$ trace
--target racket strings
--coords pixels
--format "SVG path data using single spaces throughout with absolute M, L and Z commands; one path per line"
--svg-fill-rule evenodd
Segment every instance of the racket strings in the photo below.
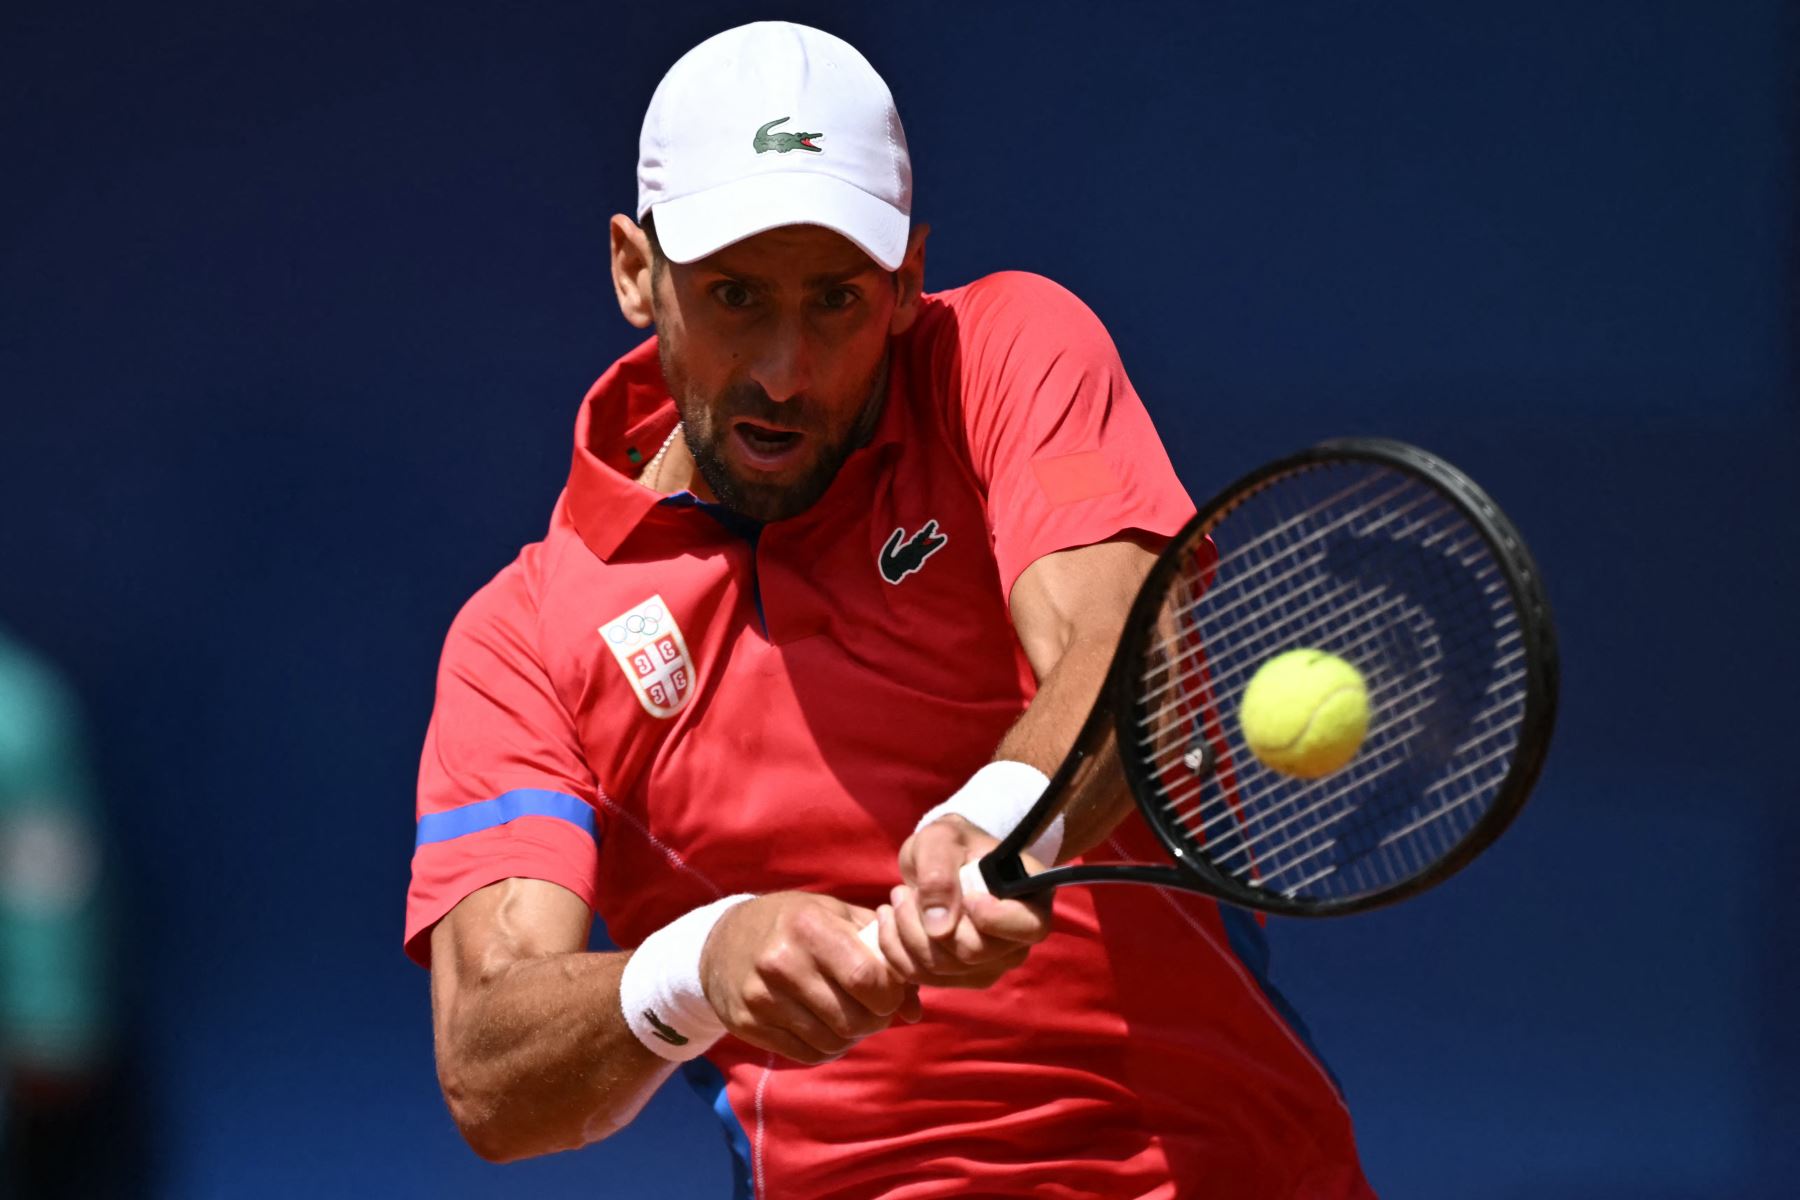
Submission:
M 1214 865 L 1240 878 L 1254 877 L 1269 887 L 1283 875 L 1336 843 L 1330 839 L 1321 844 L 1314 837 L 1319 815 L 1342 804 L 1346 798 L 1340 788 L 1326 790 L 1314 789 L 1262 815 L 1256 831 L 1263 840 L 1255 844 L 1243 841 L 1211 856 Z M 1192 818 L 1205 813 L 1205 807 L 1177 815 L 1191 836 L 1203 841 L 1229 818 L 1237 817 L 1245 810 L 1256 811 L 1256 800 L 1246 800 L 1236 809 L 1214 808 L 1213 815 L 1197 821 Z M 1400 769 L 1405 761 L 1387 758 L 1364 770 L 1357 783 L 1365 787 Z M 1431 814 L 1430 821 L 1446 817 L 1466 804 L 1466 798 L 1454 800 Z M 1422 819 L 1402 832 L 1409 833 L 1423 824 Z M 1394 841 L 1397 835 L 1384 837 L 1383 844 Z M 1339 814 L 1327 813 L 1332 820 Z
M 1289 629 L 1270 622 L 1262 622 L 1263 635 L 1256 646 L 1246 646 L 1240 660 L 1240 669 L 1227 678 L 1213 677 L 1214 686 L 1234 687 L 1245 683 L 1261 660 L 1250 656 L 1259 652 L 1265 658 L 1276 652 L 1275 635 L 1288 645 L 1297 645 L 1328 632 L 1335 632 L 1334 646 L 1339 646 L 1338 656 L 1348 658 L 1389 633 L 1391 620 L 1406 603 L 1404 596 L 1384 596 L 1381 588 L 1359 593 L 1353 585 L 1345 584 L 1317 598 L 1317 615 Z M 1168 658 L 1168 680 L 1144 694 L 1145 703 L 1169 694 L 1177 697 L 1198 678 L 1205 661 L 1205 649 L 1197 647 Z M 1339 599 L 1350 603 L 1361 599 L 1380 602 L 1358 614 L 1353 623 L 1343 621 L 1334 605 Z M 1147 721 L 1162 722 L 1181 702 L 1177 698 L 1146 714 Z M 1195 630 L 1193 636 L 1204 637 L 1203 631 Z M 1225 630 L 1230 637 L 1236 630 Z
M 1259 831 L 1265 839 L 1285 830 L 1290 834 L 1281 841 L 1259 848 L 1264 856 L 1276 858 L 1307 840 L 1313 834 L 1310 825 L 1303 823 L 1332 804 L 1341 803 L 1345 796 L 1339 788 L 1314 793 L 1322 797 L 1309 805 L 1282 816 L 1285 806 L 1271 810 L 1268 815 L 1282 818 L 1261 826 Z M 1420 828 L 1429 821 L 1439 819 L 1466 805 L 1471 798 L 1465 793 L 1400 829 L 1383 836 L 1384 844 Z M 1235 849 L 1213 857 L 1214 863 L 1240 876 L 1249 874 L 1249 843 L 1241 843 Z M 1430 794 L 1458 781 L 1493 759 L 1495 752 L 1491 752 L 1453 775 L 1426 787 L 1425 794 Z M 1263 878 L 1270 879 L 1313 856 L 1316 850 L 1283 860 L 1279 871 L 1264 867 Z M 1364 774 L 1359 783 L 1366 784 L 1402 766 L 1404 761 L 1390 761 Z M 1217 825 L 1224 813 L 1210 821 L 1193 826 L 1196 832 L 1209 825 Z M 1464 751 L 1477 749 L 1477 738 L 1458 748 Z M 1232 859 L 1244 858 L 1240 866 L 1232 867 Z M 1254 808 L 1256 800 L 1246 800 L 1244 804 Z M 1496 753 L 1510 753 L 1510 746 Z
M 1234 603 L 1242 605 L 1265 593 L 1276 591 L 1287 581 L 1314 564 L 1305 562 L 1292 563 L 1285 574 L 1266 578 L 1257 578 L 1251 564 L 1269 561 L 1274 556 L 1267 553 L 1271 539 L 1276 539 L 1275 554 L 1291 556 L 1293 545 L 1282 540 L 1301 528 L 1306 520 L 1326 510 L 1321 503 L 1310 508 L 1284 522 L 1278 529 L 1230 551 L 1204 570 L 1217 581 L 1209 591 L 1215 605 L 1242 579 L 1256 584 L 1255 590 Z M 1373 512 L 1403 489 L 1397 487 L 1339 515 L 1327 524 L 1309 531 L 1302 545 L 1317 546 L 1329 534 Z M 1227 607 L 1221 617 L 1231 610 Z
M 1390 634 L 1395 614 L 1408 603 L 1406 597 L 1381 586 L 1370 588 L 1347 581 L 1327 585 L 1317 584 L 1307 597 L 1306 616 L 1285 623 L 1271 619 L 1283 605 L 1293 605 L 1291 594 L 1227 627 L 1211 620 L 1192 623 L 1181 640 L 1199 643 L 1192 648 L 1170 656 L 1163 650 L 1173 639 L 1151 649 L 1152 656 L 1164 651 L 1164 659 L 1144 675 L 1148 683 L 1152 672 L 1168 675 L 1166 681 L 1142 693 L 1146 704 L 1191 686 L 1205 659 L 1205 645 L 1221 637 L 1236 639 L 1234 659 L 1241 665 L 1237 674 L 1223 676 L 1215 669 L 1211 676 L 1215 687 L 1234 688 L 1247 684 L 1248 678 L 1267 656 L 1331 631 L 1335 653 L 1352 661 L 1372 642 Z M 1512 619 L 1503 580 L 1495 579 L 1486 589 L 1493 598 L 1498 632 Z M 1167 717 L 1177 700 L 1146 713 L 1146 720 L 1154 725 Z M 1347 617 L 1344 609 L 1362 603 L 1354 618 Z
M 1281 886 L 1288 894 L 1342 866 L 1352 847 L 1335 836 L 1319 836 L 1325 828 L 1342 833 L 1347 820 L 1368 815 L 1356 807 L 1363 803 L 1341 784 L 1315 789 L 1262 813 L 1259 823 L 1241 819 L 1245 810 L 1255 811 L 1254 799 L 1233 808 L 1240 821 L 1223 832 L 1239 834 L 1238 853 L 1220 856 L 1235 876 L 1257 878 L 1267 887 Z M 1485 796 L 1468 791 L 1424 812 L 1422 816 L 1380 836 L 1378 852 L 1386 873 L 1422 867 L 1443 853 L 1468 830 L 1485 806 Z M 1365 790 L 1371 787 L 1415 789 L 1404 754 L 1390 756 L 1377 749 L 1363 761 L 1367 764 L 1353 782 Z M 1427 853 L 1407 855 L 1397 864 L 1392 847 L 1398 839 L 1423 829 L 1430 844 Z M 1478 766 L 1507 759 L 1514 749 L 1509 741 L 1489 756 L 1476 760 Z M 1300 879 L 1295 872 L 1322 855 L 1328 856 L 1320 868 Z M 1207 810 L 1216 819 L 1203 819 L 1201 823 L 1216 828 L 1221 813 L 1215 805 Z M 1474 746 L 1473 741 L 1461 748 L 1464 754 Z M 1371 852 L 1366 839 L 1361 855 Z
M 1270 605 L 1237 618 L 1239 625 L 1255 625 L 1262 622 L 1274 608 L 1295 603 L 1293 581 L 1309 573 L 1317 574 L 1326 552 L 1319 547 L 1314 554 L 1286 566 L 1281 572 L 1260 583 L 1255 591 L 1219 610 L 1208 610 L 1204 619 L 1216 628 L 1224 624 L 1226 618 L 1236 616 L 1246 603 L 1266 595 L 1272 598 Z M 1484 567 L 1495 576 L 1487 590 L 1498 599 L 1499 607 L 1506 608 L 1505 582 L 1485 554 L 1471 554 L 1462 564 L 1468 568 Z M 1178 628 L 1153 650 L 1165 650 L 1172 644 L 1199 630 L 1199 621 L 1185 622 L 1178 619 Z M 1389 532 L 1396 538 L 1408 537 L 1431 522 L 1438 514 L 1434 514 Z M 1466 553 L 1485 549 L 1471 530 L 1468 535 L 1455 549 Z M 1432 548 L 1450 532 L 1443 531 L 1429 538 L 1417 539 L 1421 548 Z M 1357 529 L 1358 536 L 1368 536 L 1380 530 L 1384 522 L 1372 522 Z M 1228 584 L 1211 590 L 1210 602 L 1216 604 L 1220 595 L 1230 589 Z M 1184 583 L 1199 573 L 1196 569 L 1184 573 Z M 1332 529 L 1348 524 L 1351 518 L 1332 523 Z M 1330 619 L 1331 613 L 1327 607 L 1320 614 L 1320 620 Z M 1191 610 L 1196 607 L 1191 599 L 1185 607 Z M 1309 607 L 1323 607 L 1315 599 Z M 1150 671 L 1158 668 L 1146 669 L 1146 682 Z M 1321 537 L 1332 530 L 1321 530 Z
M 1352 482 L 1337 492 L 1317 500 L 1305 509 L 1288 517 L 1264 531 L 1238 544 L 1229 555 L 1219 560 L 1218 565 L 1225 566 L 1234 558 L 1256 552 L 1269 541 L 1278 539 L 1304 524 L 1312 516 L 1343 504 L 1349 497 L 1376 484 L 1374 476 L 1366 476 Z M 1255 499 L 1261 493 L 1251 493 L 1241 504 Z
M 1368 799 L 1356 796 L 1356 790 L 1378 785 L 1407 784 L 1405 773 L 1413 765 L 1407 758 L 1404 744 L 1420 730 L 1414 723 L 1431 706 L 1428 700 L 1402 711 L 1390 728 L 1400 731 L 1387 745 L 1376 744 L 1365 748 L 1355 775 L 1296 788 L 1279 784 L 1263 787 L 1261 794 L 1246 794 L 1230 807 L 1202 804 L 1197 814 L 1185 814 L 1188 826 L 1201 836 L 1212 836 L 1232 816 L 1239 824 L 1226 830 L 1246 835 L 1216 858 L 1220 865 L 1241 877 L 1256 874 L 1267 887 L 1282 884 L 1285 876 L 1322 854 L 1339 849 L 1336 837 L 1318 837 L 1321 827 L 1339 826 Z M 1399 837 L 1454 816 L 1484 797 L 1467 791 L 1412 822 L 1382 836 L 1379 845 L 1385 849 Z M 1495 752 L 1474 761 L 1477 766 L 1509 757 L 1513 749 L 1510 739 Z M 1460 744 L 1454 753 L 1465 757 L 1486 739 L 1486 731 Z M 1466 777 L 1468 770 L 1450 775 L 1443 784 L 1425 786 L 1427 796 Z M 1504 702 L 1478 717 L 1486 725 L 1508 705 Z M 1454 837 L 1432 847 L 1432 854 L 1418 860 L 1421 864 L 1448 848 Z M 1320 877 L 1317 872 L 1291 884 L 1287 890 Z M 1447 831 L 1458 837 L 1468 830 L 1458 824 Z M 1252 823 L 1243 818 L 1245 812 L 1256 814 Z M 1522 678 L 1522 674 L 1505 681 L 1510 684 Z
M 1437 837 L 1431 842 L 1430 853 L 1410 859 L 1410 868 L 1416 870 L 1446 854 L 1472 827 L 1472 822 L 1466 822 L 1461 826 L 1437 824 L 1454 815 L 1468 816 L 1471 797 L 1467 791 L 1428 810 L 1410 822 L 1384 835 L 1379 848 L 1384 851 L 1400 840 L 1420 831 L 1429 830 Z M 1326 862 L 1305 877 L 1283 883 L 1281 878 L 1335 850 L 1339 844 L 1335 838 L 1326 838 L 1318 841 L 1305 851 L 1288 857 L 1278 868 L 1264 873 L 1260 878 L 1263 885 L 1277 888 L 1290 896 L 1299 888 L 1330 875 L 1339 869 L 1338 863 Z M 1459 776 L 1510 759 L 1513 747 L 1507 746 L 1494 749 L 1460 772 Z
M 1312 796 L 1342 797 L 1342 787 L 1327 787 L 1325 781 L 1315 780 L 1298 787 L 1265 778 L 1259 788 L 1242 790 L 1236 798 L 1240 804 L 1259 808 L 1265 818 L 1264 833 L 1273 833 L 1315 812 L 1317 807 L 1303 807 Z M 1418 686 L 1400 698 L 1415 701 L 1376 731 L 1375 735 L 1411 730 L 1413 720 L 1430 709 L 1432 702 L 1424 686 Z M 1195 833 L 1209 834 L 1223 818 L 1223 813 L 1210 818 L 1203 817 L 1192 826 Z M 1191 812 L 1205 811 L 1206 802 L 1191 810 L 1171 792 L 1171 810 L 1184 819 Z M 1378 762 L 1387 746 L 1371 744 L 1366 734 L 1363 753 L 1369 756 L 1367 761 Z M 1523 681 L 1525 673 L 1521 670 L 1496 680 L 1496 685 L 1511 689 Z M 1460 754 L 1476 750 L 1484 731 L 1457 745 L 1455 752 Z M 1509 694 L 1477 717 L 1492 717 L 1513 702 Z M 1206 728 L 1215 736 L 1223 736 L 1224 730 L 1220 723 L 1208 721 Z M 1377 696 L 1371 703 L 1393 703 L 1393 698 Z M 1198 796 L 1202 790 L 1196 785 L 1192 793 Z M 1390 739 L 1397 743 L 1403 734 Z
M 1325 794 L 1330 800 L 1341 796 L 1341 788 L 1326 787 L 1331 777 L 1297 786 L 1284 786 L 1276 780 L 1265 779 L 1258 789 L 1243 789 L 1235 797 L 1240 804 L 1259 809 L 1272 824 L 1264 824 L 1263 833 L 1274 833 L 1316 812 L 1316 806 L 1296 809 L 1314 795 Z M 1365 736 L 1364 752 L 1377 760 L 1385 747 L 1369 745 L 1371 738 L 1398 728 L 1407 728 L 1411 720 L 1429 709 L 1432 702 L 1426 695 L 1429 685 L 1422 682 L 1399 696 L 1372 696 L 1371 706 L 1410 700 L 1414 703 Z M 1173 789 L 1168 794 L 1168 809 L 1183 821 L 1208 807 L 1206 803 L 1191 808 L 1188 801 L 1203 794 L 1198 775 L 1194 777 L 1187 796 Z M 1193 833 L 1208 834 L 1225 819 L 1226 811 L 1190 824 Z M 1511 688 L 1524 680 L 1523 669 L 1496 680 L 1495 687 Z M 1202 728 L 1212 737 L 1224 736 L 1224 727 L 1219 721 L 1208 718 Z M 1458 753 L 1475 749 L 1479 735 L 1455 748 Z M 1232 855 L 1215 856 L 1214 862 L 1227 862 Z M 1506 695 L 1493 711 L 1512 701 Z
M 1205 618 L 1214 636 L 1221 630 L 1228 636 L 1240 636 L 1244 628 L 1267 627 L 1273 630 L 1276 624 L 1268 619 L 1275 610 L 1295 605 L 1295 579 L 1308 573 L 1319 576 L 1323 550 L 1289 566 L 1258 587 L 1255 592 L 1218 611 L 1209 611 Z M 1203 646 L 1170 657 L 1167 650 L 1176 643 L 1189 641 L 1200 629 L 1200 621 L 1176 618 L 1176 628 L 1149 650 L 1154 665 L 1146 669 L 1144 680 L 1149 684 L 1151 672 L 1160 672 L 1166 665 L 1205 654 Z M 1464 565 L 1483 567 L 1494 576 L 1485 588 L 1495 599 L 1497 611 L 1510 611 L 1504 581 L 1485 556 L 1465 558 Z M 1322 627 L 1340 618 L 1330 605 L 1335 596 L 1309 596 L 1307 606 L 1317 611 L 1313 626 Z M 1171 675 L 1164 683 L 1143 693 L 1146 701 L 1179 688 L 1187 681 L 1179 675 Z M 1472 532 L 1454 549 L 1465 553 L 1481 547 Z M 1271 603 L 1246 613 L 1241 610 L 1250 599 L 1268 595 Z M 1409 536 L 1426 523 L 1425 519 L 1392 532 L 1398 537 Z M 1346 595 L 1356 590 L 1353 581 L 1336 582 L 1337 595 Z M 1177 611 L 1193 611 L 1196 606 L 1190 595 L 1179 604 Z M 1189 570 L 1180 585 L 1188 589 L 1200 571 Z M 1377 522 L 1358 529 L 1359 535 L 1367 536 L 1381 527 Z M 1444 534 L 1419 540 L 1420 547 L 1432 547 Z M 1290 637 L 1298 631 L 1280 628 L 1282 637 Z M 1215 603 L 1222 589 L 1214 588 L 1211 598 Z M 1228 627 L 1224 621 L 1227 616 L 1236 618 Z M 1380 614 L 1368 614 L 1364 620 L 1374 620 Z M 1321 579 L 1309 586 L 1321 586 Z
M 1419 670 L 1404 691 L 1398 691 L 1401 682 L 1370 685 L 1370 708 L 1375 716 L 1364 738 L 1364 746 L 1404 719 L 1408 712 L 1395 709 L 1396 704 L 1430 690 L 1439 681 L 1432 675 Z M 1339 657 L 1349 658 L 1377 647 L 1380 631 L 1371 628 L 1348 642 L 1337 642 L 1332 647 Z M 1213 680 L 1211 688 L 1243 691 L 1239 684 L 1247 685 L 1247 671 L 1237 671 L 1235 675 Z M 1201 730 L 1207 734 L 1222 734 L 1224 729 L 1216 712 L 1209 712 L 1202 719 Z M 1168 766 L 1169 747 L 1152 750 L 1152 760 L 1158 766 Z M 1496 638 L 1496 647 L 1519 640 L 1519 631 L 1515 629 Z M 1514 651 L 1510 657 L 1497 658 L 1495 666 L 1506 666 L 1523 659 L 1523 651 Z M 1174 714 L 1171 706 L 1154 713 L 1154 720 L 1164 723 Z M 1318 629 L 1315 622 L 1300 633 L 1300 642 L 1310 639 Z M 1514 675 L 1507 679 L 1507 685 L 1518 685 L 1524 676 Z M 1139 738 L 1139 746 L 1149 750 L 1152 743 L 1149 738 Z M 1187 678 L 1200 678 L 1195 670 Z
M 1435 489 L 1400 471 L 1356 462 L 1284 478 L 1239 502 L 1211 529 L 1216 561 L 1195 560 L 1167 588 L 1165 610 L 1144 656 L 1135 741 L 1160 789 L 1163 809 L 1218 869 L 1267 890 L 1337 899 L 1385 887 L 1429 869 L 1470 833 L 1493 799 L 1518 743 L 1526 676 L 1524 649 L 1506 578 L 1480 534 Z M 1368 685 L 1372 716 L 1359 753 L 1349 765 L 1319 780 L 1280 775 L 1254 759 L 1232 719 L 1251 676 L 1270 656 L 1300 646 L 1327 651 L 1357 665 Z M 1197 743 L 1212 747 L 1218 760 L 1195 770 Z

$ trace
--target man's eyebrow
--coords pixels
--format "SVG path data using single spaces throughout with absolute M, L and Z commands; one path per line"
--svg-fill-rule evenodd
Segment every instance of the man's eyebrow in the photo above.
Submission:
M 853 266 L 841 271 L 824 273 L 807 277 L 804 285 L 810 289 L 826 287 L 842 284 L 879 269 L 873 262 Z
M 756 288 L 767 289 L 770 285 L 770 281 L 766 278 L 749 272 L 734 270 L 724 265 L 719 265 L 706 268 L 708 273 L 719 276 Z
M 881 270 L 873 261 L 848 267 L 841 270 L 820 273 L 806 277 L 802 285 L 809 290 L 839 285 L 873 272 Z M 770 279 L 750 272 L 735 270 L 725 264 L 709 267 L 711 273 L 728 278 L 754 288 L 768 290 L 774 285 Z

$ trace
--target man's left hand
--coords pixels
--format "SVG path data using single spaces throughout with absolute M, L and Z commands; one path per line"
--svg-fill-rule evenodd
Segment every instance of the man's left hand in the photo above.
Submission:
M 1050 895 L 1030 900 L 1002 900 L 988 894 L 962 895 L 957 872 L 998 844 L 997 840 L 959 816 L 949 815 L 930 823 L 907 840 L 900 850 L 899 865 L 904 884 L 894 889 L 890 903 L 878 909 L 881 949 L 896 971 L 911 982 L 928 986 L 984 988 L 1024 961 L 1030 948 L 1049 934 L 1051 925 Z M 1042 870 L 1042 866 L 1026 858 L 1028 871 Z

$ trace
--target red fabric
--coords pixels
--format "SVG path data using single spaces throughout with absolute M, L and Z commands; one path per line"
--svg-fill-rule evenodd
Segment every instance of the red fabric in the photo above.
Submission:
M 935 379 L 950 381 L 960 401 L 960 421 L 974 473 L 986 496 L 995 556 L 1005 595 L 1025 568 L 1045 553 L 1099 541 L 1129 529 L 1172 535 L 1193 509 L 1102 324 L 1079 300 L 1050 280 L 1011 271 L 990 276 L 952 294 L 922 320 L 924 336 L 913 340 L 913 358 Z
M 919 322 L 894 346 L 888 403 L 871 444 L 853 454 L 821 502 L 802 516 L 764 527 L 754 545 L 699 509 L 659 503 L 630 478 L 674 423 L 649 341 L 602 376 L 584 404 L 568 488 L 545 539 L 482 591 L 451 630 L 421 777 L 421 815 L 526 787 L 576 794 L 597 807 L 598 850 L 570 823 L 535 817 L 425 847 L 416 858 L 407 937 L 416 940 L 469 888 L 501 871 L 555 880 L 591 901 L 620 945 L 634 945 L 676 916 L 722 893 L 804 888 L 875 906 L 895 881 L 897 848 L 919 817 L 981 766 L 1033 694 L 1033 680 L 1009 620 L 1008 589 L 1035 557 L 1135 530 L 1172 535 L 1193 511 L 1100 323 L 1066 291 L 1038 278 L 1010 273 L 928 298 Z M 1057 898 L 1057 934 L 990 992 L 929 991 L 926 1022 L 870 1038 L 839 1062 L 815 1069 L 772 1069 L 766 1056 L 728 1037 L 710 1056 L 726 1075 L 730 1104 L 750 1139 L 758 1196 L 1096 1196 L 1365 1197 L 1346 1113 L 1328 1080 L 1231 952 L 1213 904 L 1141 888 L 1068 889 Z M 655 610 L 679 631 L 692 682 L 672 716 L 642 702 L 608 639 L 627 615 Z M 946 542 L 896 585 L 877 569 L 884 542 L 934 521 Z M 1154 838 L 1143 829 L 1122 833 L 1133 853 L 1154 857 Z
M 596 803 L 596 784 L 570 718 L 541 655 L 536 600 L 542 585 L 543 545 L 533 545 L 470 600 L 452 624 L 440 663 L 435 706 L 422 751 L 416 814 L 420 817 L 485 801 L 515 789 L 540 787 Z M 465 896 L 485 885 L 510 877 L 540 878 L 562 885 L 592 904 L 596 894 L 595 838 L 564 821 L 529 816 L 497 828 L 416 848 L 407 907 L 405 947 L 414 960 L 429 966 L 429 929 Z M 603 829 L 603 814 L 596 814 L 596 829 Z
M 1032 470 L 1045 497 L 1051 505 L 1058 506 L 1103 496 L 1119 491 L 1122 485 L 1118 475 L 1103 453 L 1091 451 L 1050 457 L 1032 459 Z

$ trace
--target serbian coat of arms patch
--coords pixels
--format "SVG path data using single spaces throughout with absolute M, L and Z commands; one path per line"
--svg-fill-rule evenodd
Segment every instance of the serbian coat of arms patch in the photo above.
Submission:
M 677 715 L 692 696 L 694 685 L 693 668 L 682 633 L 660 595 L 654 595 L 599 628 L 599 632 L 632 685 L 642 706 L 653 716 L 666 719 Z

